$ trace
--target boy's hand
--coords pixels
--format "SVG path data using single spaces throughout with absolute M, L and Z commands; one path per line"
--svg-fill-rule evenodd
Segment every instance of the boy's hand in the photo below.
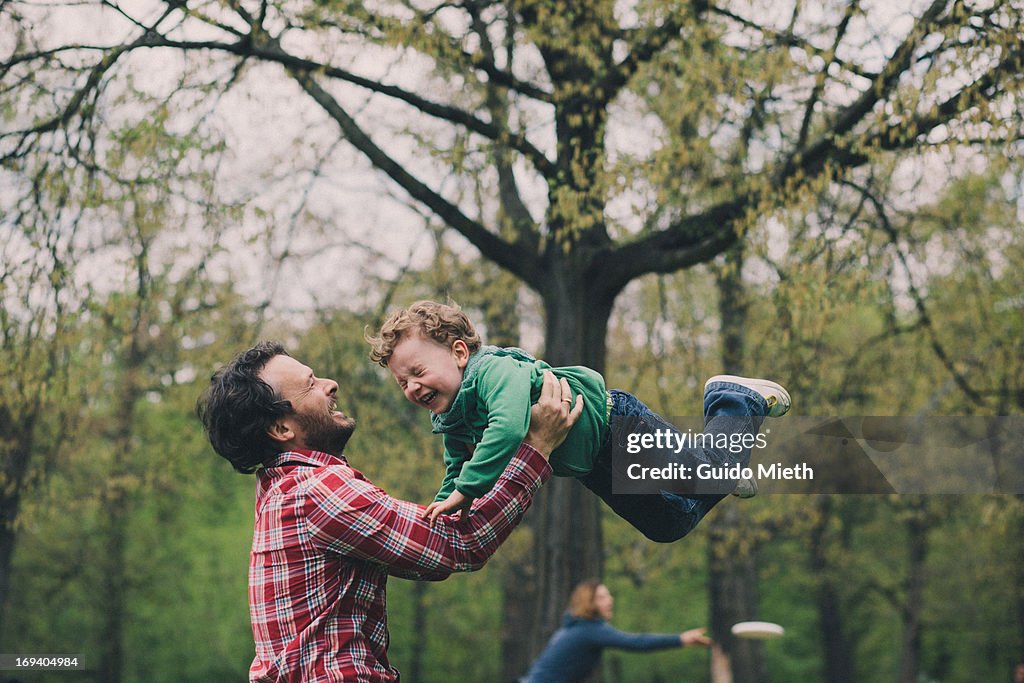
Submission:
M 455 489 L 446 500 L 433 502 L 426 507 L 423 517 L 429 520 L 432 526 L 437 517 L 442 514 L 452 514 L 456 512 L 460 512 L 460 520 L 468 513 L 474 499 L 466 497 Z

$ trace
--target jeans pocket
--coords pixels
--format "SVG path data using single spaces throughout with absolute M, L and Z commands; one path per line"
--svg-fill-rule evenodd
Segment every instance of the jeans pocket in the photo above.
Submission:
M 633 449 L 630 439 L 632 435 L 641 435 L 653 432 L 653 424 L 649 417 L 631 416 L 616 416 L 612 418 L 610 427 L 612 443 L 615 448 L 620 450 Z M 636 437 L 634 436 L 634 445 Z

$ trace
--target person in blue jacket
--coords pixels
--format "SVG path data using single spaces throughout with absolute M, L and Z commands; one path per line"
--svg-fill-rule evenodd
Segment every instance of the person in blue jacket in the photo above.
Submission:
M 592 578 L 578 584 L 571 595 L 569 608 L 563 620 L 562 627 L 553 634 L 549 642 L 520 683 L 569 683 L 582 682 L 598 667 L 603 648 L 616 648 L 634 651 L 646 651 L 691 646 L 709 646 L 712 641 L 706 636 L 704 628 L 696 628 L 677 634 L 649 634 L 627 633 L 614 628 L 608 622 L 612 617 L 614 600 L 606 586 Z

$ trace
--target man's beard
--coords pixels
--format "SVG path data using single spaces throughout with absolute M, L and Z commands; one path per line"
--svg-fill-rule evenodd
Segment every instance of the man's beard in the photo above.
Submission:
M 305 446 L 309 449 L 329 453 L 333 455 L 341 455 L 355 428 L 355 421 L 351 418 L 346 417 L 344 422 L 340 424 L 334 420 L 333 416 L 328 414 L 319 414 L 313 415 L 296 413 L 295 418 L 301 427 Z

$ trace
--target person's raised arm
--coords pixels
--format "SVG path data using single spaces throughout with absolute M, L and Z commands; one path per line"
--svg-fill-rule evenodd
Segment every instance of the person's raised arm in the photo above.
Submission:
M 700 640 L 703 636 L 702 629 L 696 629 L 679 634 L 633 633 L 618 630 L 607 623 L 601 623 L 599 627 L 592 629 L 591 636 L 592 644 L 601 647 L 606 647 L 637 651 L 647 651 L 703 644 Z
M 712 644 L 711 638 L 707 636 L 705 628 L 694 628 L 679 634 L 680 642 L 684 647 L 691 646 L 698 646 L 707 647 Z
M 326 477 L 308 492 L 306 521 L 313 541 L 331 552 L 387 566 L 393 574 L 412 577 L 440 579 L 453 572 L 479 569 L 519 522 L 532 501 L 533 494 L 552 473 L 546 461 L 550 454 L 563 440 L 582 412 L 582 400 L 570 411 L 571 393 L 567 382 L 558 383 L 551 374 L 546 372 L 541 396 L 533 410 L 530 431 L 493 489 L 477 501 L 470 514 L 460 521 L 451 516 L 441 516 L 433 527 L 422 516 L 425 507 L 393 498 L 366 480 L 336 476 Z

